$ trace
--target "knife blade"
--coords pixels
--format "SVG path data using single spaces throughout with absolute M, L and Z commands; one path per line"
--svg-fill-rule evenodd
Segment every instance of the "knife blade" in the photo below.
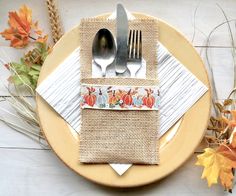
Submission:
M 116 27 L 116 31 L 117 51 L 115 69 L 117 74 L 121 74 L 125 72 L 127 69 L 128 48 L 127 44 L 128 28 L 128 20 L 126 12 L 124 8 L 121 4 L 118 4 L 117 7 L 117 12 Z

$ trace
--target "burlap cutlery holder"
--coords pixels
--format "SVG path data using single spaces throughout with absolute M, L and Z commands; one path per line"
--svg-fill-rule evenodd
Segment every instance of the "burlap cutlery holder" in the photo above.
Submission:
M 81 163 L 124 163 L 147 164 L 159 164 L 159 148 L 158 137 L 159 117 L 158 119 L 159 112 L 154 110 L 148 111 L 134 110 L 110 110 L 88 109 L 82 109 L 81 113 L 82 121 L 81 125 L 79 151 L 79 158 Z M 92 45 L 93 39 L 98 30 L 102 28 L 106 28 L 110 30 L 115 37 L 115 21 L 111 20 L 101 19 L 95 19 L 86 19 L 81 21 L 80 28 L 80 43 L 81 79 L 81 84 L 131 86 L 154 86 L 158 85 L 157 72 L 157 57 L 156 44 L 158 40 L 158 25 L 156 20 L 144 19 L 129 21 L 129 29 L 142 30 L 142 39 L 143 57 L 146 61 L 146 79 L 122 78 L 92 78 Z

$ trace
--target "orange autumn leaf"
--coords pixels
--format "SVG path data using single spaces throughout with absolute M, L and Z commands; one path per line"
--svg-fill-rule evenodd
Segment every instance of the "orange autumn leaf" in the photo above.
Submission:
M 235 168 L 236 166 L 236 148 L 234 148 L 231 144 L 227 145 L 226 144 L 222 144 L 218 147 L 217 152 L 221 153 L 221 154 L 225 157 L 231 160 L 235 163 Z
M 16 35 L 14 39 L 12 40 L 11 41 L 11 46 L 16 48 L 20 48 L 27 45 L 28 43 L 28 37 L 24 37 L 20 38 Z
M 222 186 L 226 188 L 228 190 L 232 189 L 233 181 L 234 175 L 233 177 L 232 169 L 230 167 L 230 165 L 228 169 L 227 167 L 222 169 L 219 176 L 221 181 Z
M 26 46 L 28 44 L 29 36 L 31 28 L 32 18 L 31 20 L 32 12 L 28 7 L 24 5 L 24 6 L 21 7 L 18 13 L 16 12 L 9 12 L 9 21 L 8 21 L 10 28 L 0 33 L 6 40 L 10 40 L 11 42 L 11 46 L 14 47 L 18 48 Z
M 232 189 L 233 178 L 232 169 L 232 168 L 236 168 L 236 148 L 233 147 L 232 144 L 229 145 L 223 144 L 222 145 L 221 144 L 217 150 L 217 152 L 221 153 L 225 158 L 230 160 L 232 161 L 231 164 L 229 163 L 226 165 L 224 167 L 221 172 L 220 178 L 221 180 L 222 185 L 227 189 Z
M 236 132 L 233 132 L 232 137 L 231 144 L 235 149 L 236 147 Z
M 45 36 L 44 37 L 40 36 L 42 35 L 42 31 L 38 28 L 38 22 L 32 22 L 32 10 L 24 4 L 19 10 L 19 12 L 13 11 L 15 12 L 9 12 L 9 19 L 8 23 L 10 27 L 10 28 L 7 29 L 0 33 L 6 40 L 10 40 L 11 42 L 11 46 L 16 48 L 20 48 L 24 47 L 29 43 L 29 39 L 37 40 L 36 38 L 31 37 L 31 33 L 33 32 L 38 35 L 38 42 L 42 42 L 47 40 Z
M 232 131 L 231 135 L 229 139 L 230 143 L 234 149 L 235 147 L 236 149 L 236 128 L 234 128 L 233 133 Z
M 28 36 L 31 29 L 32 19 L 32 13 L 31 9 L 24 5 L 20 8 L 20 9 L 18 13 L 16 12 L 9 12 L 9 20 L 8 22 L 11 28 L 16 29 L 17 29 L 18 33 L 22 35 Z
M 232 116 L 232 119 L 230 120 L 223 116 L 222 115 L 222 120 L 231 128 L 232 128 L 236 127 L 236 110 L 234 110 L 230 111 L 230 112 Z
M 48 35 L 43 36 L 45 37 L 38 37 L 36 41 L 36 42 L 41 43 L 45 43 L 47 41 L 48 37 Z

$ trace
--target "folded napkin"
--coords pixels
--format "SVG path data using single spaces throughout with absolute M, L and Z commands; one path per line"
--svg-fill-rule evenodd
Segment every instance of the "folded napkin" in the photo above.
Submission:
M 189 71 L 160 43 L 157 44 L 158 68 L 158 75 L 160 83 L 161 100 L 160 115 L 160 135 L 163 135 L 177 120 L 181 118 L 186 111 L 207 91 L 207 87 L 200 81 Z M 63 61 L 48 78 L 43 81 L 37 89 L 37 91 L 73 128 L 79 132 L 81 123 L 81 113 L 79 105 L 80 99 L 79 93 L 80 91 L 80 49 L 78 48 Z M 110 165 L 121 175 L 132 165 L 130 164 L 119 165 L 115 164 Z M 143 77 L 145 70 L 145 60 L 143 60 L 143 65 L 136 77 Z M 99 75 L 98 74 L 96 65 L 93 65 L 93 76 Z

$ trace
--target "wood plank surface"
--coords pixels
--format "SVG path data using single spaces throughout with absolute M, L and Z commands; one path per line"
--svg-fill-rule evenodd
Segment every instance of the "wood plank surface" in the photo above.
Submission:
M 37 196 L 68 195 L 72 196 L 79 195 L 144 195 L 167 196 L 171 195 L 182 196 L 193 196 L 198 195 L 217 196 L 221 196 L 225 193 L 219 186 L 215 186 L 211 189 L 208 189 L 206 183 L 200 179 L 201 168 L 197 167 L 193 167 L 196 157 L 194 156 L 182 167 L 168 177 L 160 181 L 150 185 L 142 187 L 129 189 L 117 189 L 100 186 L 86 180 L 69 169 L 50 151 L 43 150 L 9 149 L 0 149 L 0 157 L 4 157 L 0 163 L 0 172 L 2 177 L 0 179 L 0 192 L 10 196 L 21 195 L 30 196 L 32 195 Z

